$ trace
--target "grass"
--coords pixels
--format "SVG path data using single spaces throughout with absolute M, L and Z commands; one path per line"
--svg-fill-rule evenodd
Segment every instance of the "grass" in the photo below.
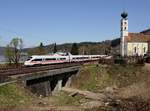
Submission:
M 125 87 L 134 83 L 137 81 L 137 77 L 138 77 L 140 73 L 139 74 L 141 67 L 142 66 L 136 66 L 132 65 L 124 66 L 115 65 L 113 66 L 109 68 L 108 67 L 107 73 L 109 74 L 110 78 L 112 78 L 114 84 L 120 88 L 123 87 Z
M 120 93 L 120 94 L 126 96 L 124 97 L 128 97 L 128 95 L 133 96 L 138 92 L 137 96 L 138 94 L 144 95 L 148 95 L 144 97 L 146 98 L 150 97 L 149 94 L 150 90 L 149 85 L 150 81 L 149 76 L 149 72 L 142 69 L 142 66 L 128 65 L 127 66 L 115 65 L 108 66 L 98 64 L 100 65 L 90 65 L 82 66 L 84 67 L 80 70 L 80 74 L 73 78 L 72 83 L 72 87 L 78 88 L 83 90 L 87 90 L 95 92 L 99 92 L 107 87 L 115 86 L 119 88 L 123 89 Z M 30 96 L 28 92 L 23 88 L 14 82 L 13 84 L 2 86 L 0 88 L 0 109 L 6 108 L 25 106 L 29 104 L 32 106 L 31 102 L 33 102 L 33 96 Z M 70 94 L 62 91 L 56 95 L 47 98 L 46 101 L 53 104 L 57 106 L 61 106 L 65 105 L 70 106 L 76 105 L 74 106 L 81 106 L 79 105 L 86 102 L 90 100 L 88 100 L 83 97 L 79 95 L 74 96 L 74 97 L 68 95 Z M 38 101 L 45 101 L 42 99 Z M 146 91 L 143 93 L 144 89 Z M 37 106 L 39 105 L 37 102 Z M 138 90 L 141 89 L 140 91 Z
M 5 85 L 4 86 L 0 86 L 0 108 L 15 107 L 29 103 L 31 101 L 31 97 L 28 95 L 27 94 L 25 90 L 23 90 L 25 89 L 15 83 L 11 84 Z
M 80 105 L 82 101 L 88 101 L 80 95 L 76 95 L 75 97 L 69 96 L 69 94 L 65 92 L 62 91 L 60 92 L 56 95 L 49 98 L 52 99 L 55 101 L 55 104 L 61 106 L 66 105 L 70 106 L 69 105 L 73 106 L 71 105 L 79 106 Z
M 81 89 L 86 89 L 90 91 L 95 90 L 96 89 L 97 77 L 96 79 L 97 75 L 97 69 L 95 65 L 91 66 L 89 66 L 84 69 L 87 70 L 88 70 L 89 74 L 88 81 L 85 82 L 87 83 L 83 85 L 82 84 Z
M 76 76 L 73 80 L 72 86 L 83 90 L 95 91 L 95 92 L 102 89 L 107 88 L 105 87 L 117 86 L 118 88 L 125 87 L 134 83 L 138 82 L 139 78 L 140 80 L 141 73 L 143 73 L 141 69 L 143 67 L 141 66 L 130 65 L 124 66 L 118 65 L 106 66 L 102 65 L 98 64 L 100 65 L 91 65 L 85 66 L 81 69 L 80 74 L 77 78 Z
M 72 86 L 75 87 L 76 87 L 83 90 L 96 91 L 97 89 L 97 87 L 104 87 L 105 83 L 106 85 L 105 81 L 106 83 L 107 81 L 107 85 L 110 80 L 110 78 L 105 69 L 102 65 L 96 66 L 98 65 L 89 65 L 84 67 L 83 67 L 80 72 L 80 75 L 76 78 L 73 79 L 73 81 Z
M 95 65 L 90 65 L 83 67 L 80 72 L 79 76 L 76 78 L 77 77 L 73 78 L 72 83 L 73 83 L 72 86 L 74 87 L 75 86 L 77 88 L 84 90 L 85 89 L 90 90 L 94 90 L 96 87 L 95 88 L 96 84 L 95 78 L 96 80 L 95 76 L 96 78 L 96 70 Z
M 102 65 L 98 64 L 100 65 L 87 65 L 82 68 L 77 76 L 73 78 L 72 82 L 72 86 L 73 88 L 77 88 L 83 90 L 87 90 L 95 92 L 97 92 L 101 91 L 107 87 L 110 87 L 115 86 L 122 89 L 124 87 L 126 92 L 123 92 L 119 93 L 126 96 L 126 94 L 127 92 L 129 96 L 133 91 L 128 93 L 129 90 L 131 90 L 131 89 L 127 89 L 127 87 L 137 83 L 140 81 L 145 80 L 142 78 L 148 78 L 149 72 L 144 71 L 142 68 L 142 66 L 130 65 L 125 66 L 119 65 L 112 65 L 110 66 Z M 57 94 L 59 95 L 53 96 L 48 98 L 48 101 L 50 101 L 57 106 L 64 106 L 62 105 L 69 106 L 79 106 L 83 103 L 90 101 L 91 100 L 86 99 L 83 97 L 79 95 L 78 95 L 74 97 L 69 96 L 69 93 L 67 93 L 62 91 Z M 95 111 L 104 110 L 100 108 L 98 109 L 89 109 Z M 139 84 L 138 86 L 136 91 L 139 92 Z M 133 90 L 135 90 L 134 88 Z M 134 93 L 135 95 L 135 92 Z
M 150 86 L 149 88 L 150 80 L 150 74 L 149 76 L 150 71 L 149 67 L 150 65 L 146 66 L 141 66 L 130 64 L 132 65 L 107 65 L 109 66 L 101 65 L 91 65 L 85 66 L 81 69 L 80 74 L 73 79 L 73 81 L 72 86 L 83 90 L 89 90 L 95 92 L 101 92 L 108 87 L 113 87 L 115 86 L 118 90 L 117 89 L 117 94 L 121 99 L 122 102 L 120 104 L 121 108 L 130 108 L 137 111 L 137 110 L 144 111 L 149 111 L 150 105 Z M 90 109 L 86 111 L 103 111 L 103 109 L 99 108 L 97 109 Z M 107 109 L 110 110 L 113 108 L 112 106 L 104 107 L 104 111 L 106 111 Z M 138 109 L 137 107 L 138 105 Z

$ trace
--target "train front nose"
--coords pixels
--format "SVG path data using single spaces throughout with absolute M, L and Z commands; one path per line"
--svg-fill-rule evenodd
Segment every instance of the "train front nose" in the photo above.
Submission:
M 24 64 L 26 66 L 31 66 L 31 63 L 29 61 L 25 61 Z

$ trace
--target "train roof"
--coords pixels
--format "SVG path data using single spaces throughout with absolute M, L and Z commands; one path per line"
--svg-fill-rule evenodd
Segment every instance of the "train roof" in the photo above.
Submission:
M 63 57 L 61 58 L 65 57 L 69 57 L 67 56 L 63 56 L 59 55 L 55 56 L 57 55 L 52 56 L 48 55 L 34 55 L 30 57 L 37 58 L 56 58 Z
M 51 55 L 34 55 L 30 56 L 32 57 L 36 58 L 34 57 L 39 58 L 55 58 L 53 57 L 58 58 L 63 57 L 61 58 L 66 57 L 70 57 L 68 56 L 73 57 L 96 57 L 94 56 L 101 57 L 106 57 L 108 55 L 64 55 L 55 54 Z

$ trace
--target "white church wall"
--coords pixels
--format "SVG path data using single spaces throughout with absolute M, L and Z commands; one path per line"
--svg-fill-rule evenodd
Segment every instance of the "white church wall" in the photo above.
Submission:
M 128 42 L 127 45 L 127 56 L 134 56 L 139 55 L 137 56 L 142 56 L 147 53 L 148 49 L 148 43 L 146 42 Z

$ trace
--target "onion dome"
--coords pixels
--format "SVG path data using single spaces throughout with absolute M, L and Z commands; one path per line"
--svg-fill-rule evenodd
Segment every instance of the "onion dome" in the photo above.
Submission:
M 123 12 L 121 15 L 121 17 L 125 19 L 126 17 L 127 19 L 128 13 L 127 12 Z

